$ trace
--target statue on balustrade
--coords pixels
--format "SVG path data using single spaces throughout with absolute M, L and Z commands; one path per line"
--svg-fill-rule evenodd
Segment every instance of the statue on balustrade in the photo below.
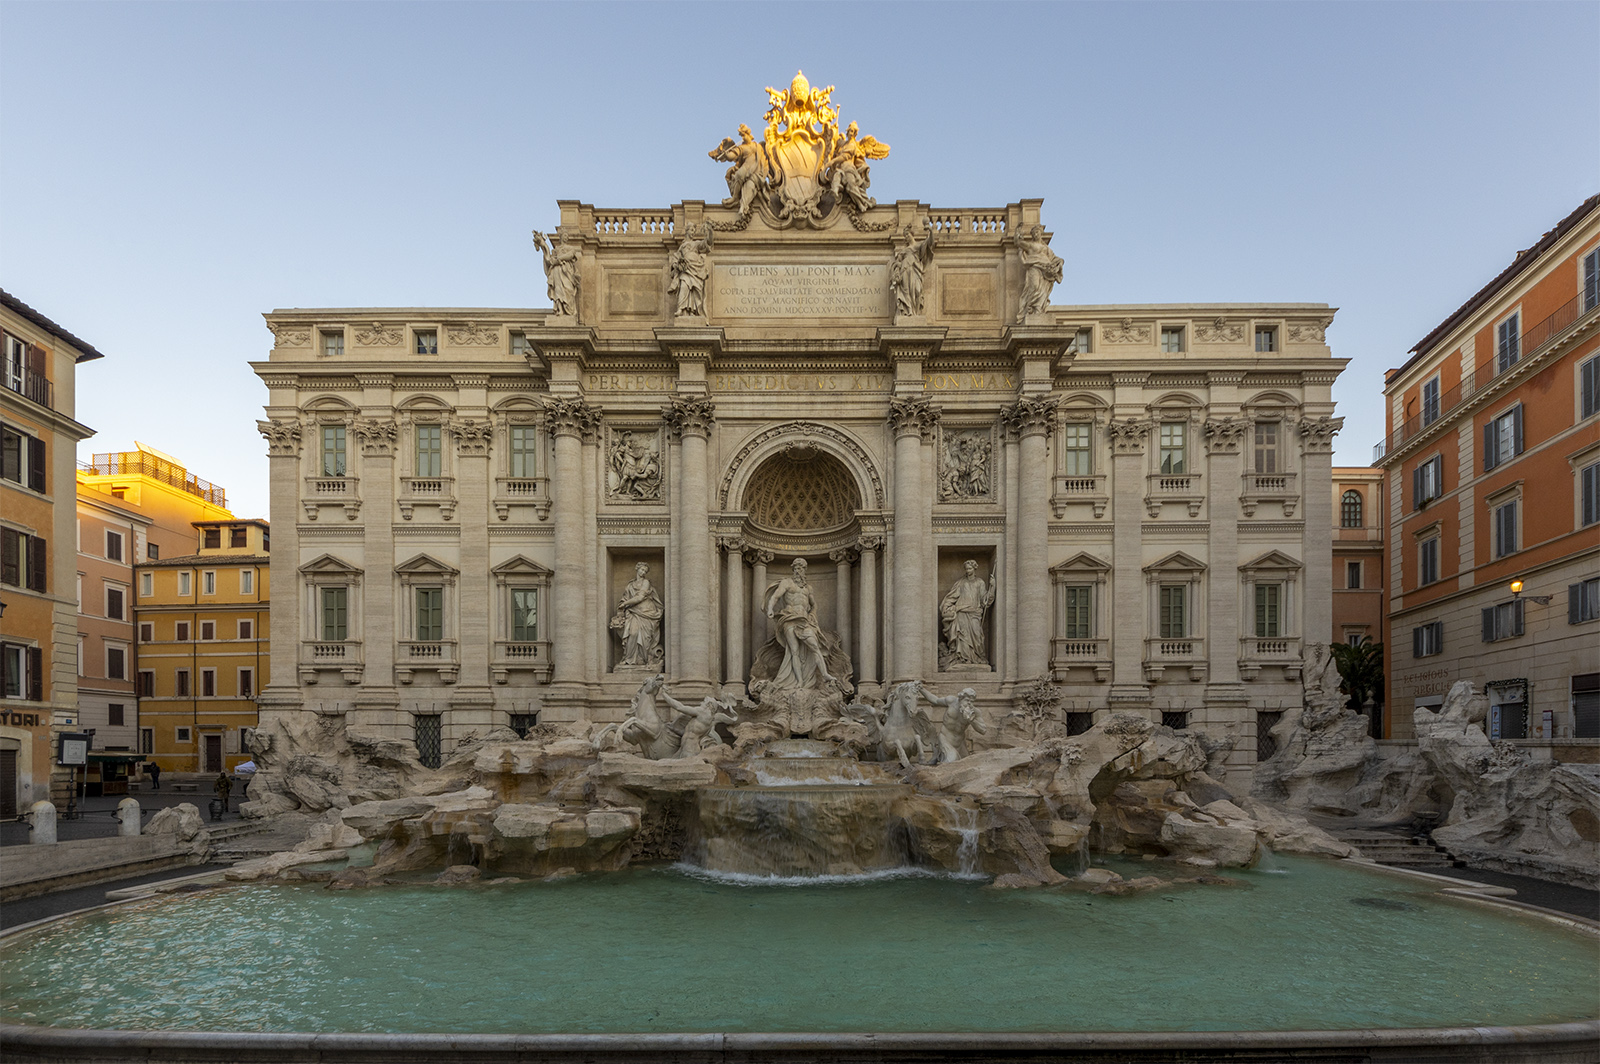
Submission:
M 988 584 L 977 575 L 977 562 L 969 559 L 964 566 L 964 575 L 956 581 L 941 603 L 940 611 L 943 622 L 944 643 L 941 649 L 941 668 L 959 668 L 963 666 L 988 666 L 985 630 L 986 613 L 994 603 L 995 591 L 992 581 Z
M 1064 261 L 1051 250 L 1043 234 L 1043 227 L 1035 224 L 1026 237 L 1019 233 L 1016 238 L 1020 258 L 1025 271 L 1019 320 L 1024 321 L 1031 315 L 1047 312 L 1053 286 L 1063 279 Z
M 636 566 L 636 577 L 625 586 L 616 610 L 609 623 L 611 629 L 618 632 L 622 643 L 622 655 L 618 664 L 622 667 L 659 667 L 665 656 L 660 641 L 662 620 L 664 613 L 662 600 L 648 577 L 649 565 L 640 561 Z
M 926 232 L 921 240 L 917 240 L 913 231 L 908 225 L 904 234 L 904 244 L 893 253 L 890 265 L 890 283 L 895 297 L 897 317 L 922 315 L 924 311 L 924 272 L 932 256 L 934 233 L 931 223 L 925 222 Z
M 737 207 L 741 217 L 749 213 L 757 196 L 767 184 L 769 165 L 764 146 L 755 141 L 749 126 L 741 123 L 738 129 L 740 141 L 736 143 L 732 138 L 724 138 L 720 144 L 708 153 L 712 159 L 732 163 L 725 175 L 730 195 L 721 202 L 724 207 Z
M 705 292 L 711 269 L 710 258 L 713 231 L 708 225 L 687 233 L 669 260 L 669 292 L 676 295 L 675 317 L 693 316 L 704 317 L 706 313 Z
M 534 229 L 533 237 L 536 247 L 542 252 L 547 280 L 547 291 L 555 315 L 576 318 L 579 283 L 579 259 L 582 251 L 571 243 L 569 236 L 562 234 L 557 242 L 549 241 L 543 232 Z

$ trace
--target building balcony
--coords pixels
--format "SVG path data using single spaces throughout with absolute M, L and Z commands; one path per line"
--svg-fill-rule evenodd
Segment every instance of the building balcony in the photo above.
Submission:
M 1281 503 L 1283 518 L 1292 518 L 1298 504 L 1297 473 L 1245 473 L 1243 477 L 1242 491 L 1240 498 L 1241 512 L 1247 517 L 1253 516 L 1258 506 L 1264 502 Z
M 358 684 L 362 681 L 364 668 L 361 642 L 350 640 L 338 641 L 302 641 L 299 663 L 299 675 L 302 684 L 312 685 L 317 684 L 321 671 L 339 671 L 346 684 Z
M 493 503 L 498 520 L 508 521 L 512 505 L 528 505 L 533 507 L 538 520 L 547 520 L 551 509 L 551 500 L 548 477 L 497 477 L 495 497 Z
M 8 374 L 0 376 L 6 388 L 43 407 L 54 409 L 52 382 L 42 374 L 23 368 L 20 377 L 14 377 Z
M 445 521 L 453 520 L 457 503 L 455 498 L 453 477 L 423 477 L 405 476 L 400 478 L 401 490 L 397 501 L 402 518 L 408 521 L 412 519 L 415 508 L 419 505 L 433 505 L 439 507 L 441 519 Z
M 1183 474 L 1148 474 L 1145 501 L 1148 515 L 1153 519 L 1159 517 L 1164 503 L 1185 504 L 1190 518 L 1198 517 L 1205 498 L 1202 475 L 1196 473 Z
M 534 673 L 535 683 L 549 684 L 552 674 L 552 662 L 551 645 L 549 641 L 518 642 L 508 641 L 495 641 L 492 667 L 495 684 L 507 684 L 513 671 L 527 671 Z
M 1057 682 L 1066 682 L 1070 669 L 1093 669 L 1095 682 L 1108 682 L 1111 672 L 1111 663 L 1108 640 L 1095 639 L 1053 638 L 1051 642 L 1051 657 L 1050 666 Z
M 421 669 L 437 671 L 444 683 L 455 683 L 459 675 L 460 665 L 456 640 L 440 640 L 436 641 L 402 641 L 398 644 L 395 665 L 397 682 L 406 686 L 412 682 L 414 672 Z
M 341 474 L 306 478 L 302 502 L 308 521 L 317 521 L 322 506 L 337 506 L 343 509 L 347 520 L 355 520 L 359 512 L 361 503 L 358 492 L 358 477 Z
M 1301 639 L 1297 637 L 1252 637 L 1241 638 L 1239 669 L 1241 679 L 1247 681 L 1256 679 L 1262 667 L 1268 665 L 1282 667 L 1285 680 L 1299 680 L 1302 666 L 1301 649 Z
M 1148 683 L 1160 682 L 1166 669 L 1188 669 L 1188 679 L 1194 682 L 1205 682 L 1208 670 L 1205 642 L 1202 638 L 1183 637 L 1179 638 L 1154 638 L 1145 640 L 1144 669 Z
M 1069 504 L 1086 503 L 1092 506 L 1094 518 L 1102 518 L 1110 499 L 1106 489 L 1106 476 L 1100 475 L 1073 476 L 1058 475 L 1053 478 L 1053 492 L 1051 500 L 1055 516 L 1058 520 L 1064 517 Z

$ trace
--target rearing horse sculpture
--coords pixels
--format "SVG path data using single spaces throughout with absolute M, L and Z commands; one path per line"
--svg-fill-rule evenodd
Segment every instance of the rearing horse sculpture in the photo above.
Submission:
M 669 758 L 678 752 L 682 737 L 682 727 L 675 729 L 657 708 L 657 700 L 665 681 L 665 673 L 659 673 L 646 680 L 632 698 L 630 706 L 630 715 L 622 722 L 606 726 L 594 737 L 593 744 L 598 752 L 609 735 L 616 734 L 625 742 L 639 747 L 642 757 L 654 760 Z

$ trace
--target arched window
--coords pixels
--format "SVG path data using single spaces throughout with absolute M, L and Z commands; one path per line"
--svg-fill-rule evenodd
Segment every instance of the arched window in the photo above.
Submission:
M 1359 528 L 1363 526 L 1363 503 L 1361 493 L 1353 489 L 1343 493 L 1341 505 L 1341 522 L 1343 528 Z

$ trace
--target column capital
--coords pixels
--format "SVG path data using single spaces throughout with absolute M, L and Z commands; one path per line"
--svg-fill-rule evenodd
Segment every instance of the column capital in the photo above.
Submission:
M 484 457 L 488 455 L 493 428 L 489 421 L 458 417 L 452 417 L 449 421 L 449 429 L 456 442 L 458 451 L 463 456 L 473 456 Z
M 1207 418 L 1202 427 L 1202 434 L 1210 454 L 1229 454 L 1238 452 L 1250 427 L 1249 419 L 1241 417 Z
M 298 420 L 274 419 L 256 421 L 258 430 L 267 441 L 270 457 L 297 457 L 300 453 L 302 427 Z
M 745 542 L 742 537 L 730 535 L 717 536 L 716 541 L 718 548 L 728 554 L 737 555 L 741 554 L 745 548 Z
M 592 435 L 598 428 L 601 421 L 600 412 L 580 397 L 547 400 L 546 410 L 553 435 L 558 437 L 567 436 L 582 439 Z
M 885 537 L 881 535 L 863 535 L 858 541 L 857 547 L 861 554 L 874 553 L 881 551 L 884 545 Z
M 768 565 L 773 561 L 775 556 L 773 552 L 768 550 L 757 548 L 752 548 L 747 551 L 746 556 L 752 565 Z
M 712 399 L 684 396 L 672 398 L 669 405 L 663 408 L 662 416 L 670 432 L 677 437 L 696 436 L 705 439 L 709 434 L 710 427 L 715 419 L 715 403 Z
M 941 417 L 941 412 L 924 396 L 906 396 L 890 399 L 887 417 L 888 423 L 896 438 L 914 434 L 926 439 L 930 436 Z
M 1055 427 L 1059 400 L 1052 396 L 1023 397 L 1002 410 L 1001 416 L 1008 427 L 1022 437 L 1047 435 Z
M 1154 424 L 1149 420 L 1136 418 L 1116 419 L 1109 420 L 1106 427 L 1115 454 L 1135 455 L 1144 453 L 1147 438 Z
M 1296 426 L 1302 439 L 1304 448 L 1307 453 L 1331 453 L 1333 449 L 1333 436 L 1342 429 L 1344 421 L 1343 417 L 1330 417 L 1325 415 L 1315 419 L 1301 417 Z
M 829 553 L 829 559 L 838 564 L 850 564 L 857 558 L 858 550 L 847 547 L 834 550 Z
M 357 417 L 351 427 L 353 433 L 359 441 L 361 452 L 364 457 L 387 457 L 392 456 L 398 433 L 398 426 L 394 418 Z

